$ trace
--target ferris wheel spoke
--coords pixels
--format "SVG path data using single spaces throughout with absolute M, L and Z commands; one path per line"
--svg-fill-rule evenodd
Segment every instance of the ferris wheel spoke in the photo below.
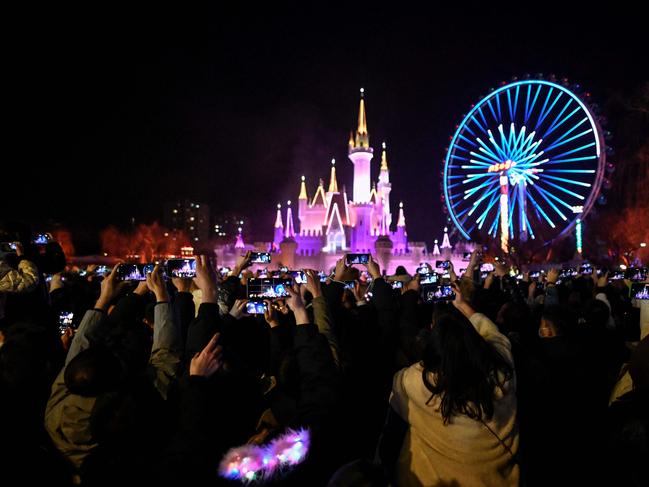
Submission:
M 506 153 L 510 153 L 510 149 L 508 143 L 507 138 L 504 133 L 503 125 L 501 123 L 498 127 L 498 130 L 500 134 L 501 138 L 501 143 L 503 148 Z
M 557 158 L 572 154 L 583 150 L 596 145 L 596 144 L 597 143 L 593 142 L 592 143 L 586 144 L 579 147 L 559 154 L 555 156 Z
M 534 186 L 539 192 L 555 201 L 565 207 L 569 210 L 572 211 L 573 207 L 560 198 L 548 191 L 542 188 L 541 184 L 538 184 Z
M 480 115 L 483 122 L 486 128 L 488 125 L 488 124 L 484 115 L 482 111 L 482 107 L 478 107 L 478 110 L 477 110 Z
M 544 134 L 544 137 L 549 134 L 554 126 L 561 117 L 566 110 L 571 104 L 572 103 L 572 99 L 568 99 L 567 101 L 554 119 L 554 121 L 549 125 Z M 579 108 L 578 106 L 577 109 Z
M 493 152 L 480 138 L 477 138 L 478 143 L 480 144 L 481 148 L 479 148 L 480 151 L 487 154 L 492 158 L 494 162 L 500 162 L 500 157 Z
M 587 157 L 582 157 L 563 159 L 553 159 L 552 158 L 548 164 L 559 164 L 567 162 L 572 162 L 588 160 L 592 160 L 597 158 L 597 156 L 585 156 Z
M 567 218 L 555 204 L 546 196 L 546 192 L 540 188 L 537 184 L 536 188 L 541 197 L 549 204 L 561 218 L 564 222 L 568 219 Z
M 587 133 L 592 132 L 592 128 L 573 137 L 563 142 L 563 140 L 585 122 L 588 120 L 586 116 L 576 124 L 569 130 L 565 132 L 550 145 L 545 150 L 550 150 L 573 140 Z
M 507 155 L 503 152 L 502 148 L 498 145 L 494 138 L 492 133 L 491 130 L 488 130 L 489 135 L 489 139 L 495 149 L 498 153 L 498 155 L 503 159 L 501 160 L 505 160 L 507 159 Z
M 551 104 L 549 108 L 545 112 L 545 104 L 544 106 L 544 110 L 541 115 L 537 121 L 535 128 L 535 130 L 539 128 L 538 127 L 542 125 L 545 119 L 552 111 L 554 107 L 563 94 L 560 90 L 559 92 L 554 100 Z M 553 90 L 551 87 L 550 92 Z M 550 93 L 548 93 L 549 97 Z M 547 104 L 547 99 L 546 102 Z
M 489 177 L 493 177 L 495 173 L 482 173 L 478 174 L 468 174 L 464 180 L 463 181 L 465 184 L 474 180 L 481 178 Z M 465 177 L 465 176 L 460 175 L 462 176 L 456 176 L 459 177 Z
M 546 151 L 550 150 L 565 144 L 585 135 L 592 132 L 592 129 L 588 129 L 567 139 L 562 142 L 553 144 L 547 148 L 546 147 Z
M 496 103 L 498 114 L 498 121 L 500 121 L 502 120 L 502 116 L 500 98 L 500 93 L 496 94 Z
M 541 86 L 540 84 L 537 88 L 536 92 L 533 99 L 530 107 L 526 111 L 524 120 L 526 124 L 528 123 L 530 116 L 533 112 L 533 110 L 540 92 L 541 90 Z M 531 84 L 530 86 L 527 88 L 531 88 Z
M 488 166 L 486 167 L 490 166 L 496 162 L 500 162 L 497 160 L 491 159 L 484 155 L 473 151 L 472 150 L 469 154 L 477 158 L 479 158 L 482 160 L 470 159 L 470 163 L 475 163 L 481 165 Z
M 592 174 L 596 172 L 595 170 L 591 169 L 545 169 L 544 172 L 547 173 L 585 173 Z
M 461 134 L 460 133 L 459 138 L 467 142 L 472 145 L 472 146 L 477 147 L 477 144 L 472 140 L 468 138 Z
M 490 236 L 493 232 L 494 239 L 495 238 L 498 226 L 499 216 L 500 218 L 500 207 L 501 206 L 497 205 L 497 209 L 495 217 L 489 229 L 488 233 Z
M 560 122 L 552 125 L 549 130 L 545 133 L 544 137 L 546 137 L 550 135 L 550 134 L 564 123 L 577 112 L 580 108 L 578 105 L 574 110 L 573 110 L 560 121 Z
M 550 179 L 564 182 L 585 187 L 591 187 L 591 184 L 589 183 L 582 182 L 556 176 L 546 175 L 543 176 Z
M 486 190 L 485 189 L 486 193 L 473 203 L 473 208 L 470 209 L 467 216 L 471 216 L 478 208 L 482 202 L 483 201 L 494 193 L 498 191 L 500 189 L 498 185 L 496 185 L 496 187 L 488 191 Z
M 509 233 L 511 238 L 513 238 L 513 216 L 515 207 L 517 202 L 517 198 L 512 198 L 508 200 L 512 202 L 511 203 L 509 207 L 508 215 L 508 219 Z
M 531 225 L 526 212 L 524 212 L 522 213 L 525 220 L 526 228 L 526 229 L 529 233 L 532 239 L 535 239 L 535 235 L 533 231 L 533 229 Z
M 485 209 L 480 216 L 476 219 L 476 223 L 478 224 L 478 229 L 481 229 L 487 218 L 488 213 L 492 209 L 494 204 L 498 198 L 500 193 L 496 192 L 495 192 L 490 199 Z
M 492 180 L 489 180 L 478 185 L 472 188 L 465 190 L 464 193 L 465 195 L 463 199 L 465 200 L 467 199 L 477 191 L 488 186 L 491 186 L 497 183 L 495 179 Z
M 486 130 L 480 123 L 476 118 L 475 115 L 472 115 L 471 118 L 476 125 L 480 128 L 485 135 L 488 135 Z
M 474 131 L 470 128 L 468 124 L 465 124 L 464 127 L 473 137 L 475 137 L 477 136 Z
M 553 187 L 560 190 L 561 191 L 571 195 L 581 200 L 582 200 L 586 199 L 584 197 L 576 193 L 556 184 L 549 181 L 544 181 L 544 183 Z
M 526 156 L 529 152 L 533 150 L 541 144 L 542 138 L 538 141 L 534 141 L 535 132 L 531 132 L 527 137 L 522 143 L 520 149 L 515 156 L 515 159 L 518 163 L 521 157 Z
M 494 119 L 498 124 L 499 122 L 499 120 L 493 108 L 491 101 L 491 99 L 489 99 L 488 101 L 487 99 L 487 104 L 491 112 Z
M 536 201 L 529 192 L 528 194 L 528 198 L 532 203 L 535 209 L 542 215 L 552 228 L 556 228 L 556 226 L 543 209 Z

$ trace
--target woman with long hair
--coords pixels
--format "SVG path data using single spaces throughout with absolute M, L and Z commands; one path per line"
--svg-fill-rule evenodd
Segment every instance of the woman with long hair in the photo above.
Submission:
M 486 316 L 476 312 L 462 295 L 461 286 L 454 284 L 455 298 L 452 305 L 440 305 L 434 313 L 431 327 L 426 336 L 422 361 L 395 373 L 390 403 L 392 408 L 409 425 L 396 464 L 395 481 L 398 486 L 445 485 L 519 485 L 519 469 L 516 457 L 518 449 L 518 431 L 516 419 L 516 388 L 510 342 Z

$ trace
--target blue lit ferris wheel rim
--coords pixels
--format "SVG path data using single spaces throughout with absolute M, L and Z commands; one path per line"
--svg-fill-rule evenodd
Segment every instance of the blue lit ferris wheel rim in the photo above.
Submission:
M 498 230 L 497 186 L 494 182 L 500 173 L 498 163 L 512 162 L 506 157 L 511 154 L 519 158 L 529 153 L 532 162 L 520 161 L 518 168 L 511 168 L 511 177 L 526 182 L 519 185 L 521 195 L 519 201 L 519 232 L 523 229 L 535 239 L 534 226 L 538 228 L 543 241 L 547 242 L 564 235 L 574 227 L 578 217 L 583 220 L 592 207 L 601 187 L 605 157 L 604 144 L 601 130 L 588 107 L 569 89 L 554 82 L 543 80 L 522 80 L 504 85 L 483 98 L 463 119 L 452 139 L 445 159 L 443 179 L 444 196 L 449 214 L 457 229 L 466 239 L 471 240 L 481 233 L 495 237 Z M 540 155 L 584 137 L 588 138 L 589 144 L 558 154 L 559 159 L 536 160 Z M 484 169 L 488 166 L 494 177 L 484 183 L 464 191 L 463 200 L 458 200 L 458 191 L 479 180 L 490 178 L 489 174 L 463 173 L 467 169 Z M 474 205 L 486 205 L 472 224 L 465 215 L 471 216 L 476 209 L 462 202 L 475 197 Z M 510 237 L 517 233 L 512 216 L 517 201 L 513 201 L 509 213 Z M 560 185 L 588 187 L 588 194 L 577 193 Z M 559 158 L 587 149 L 590 155 L 583 157 Z M 581 120 L 569 129 L 564 123 L 576 115 Z M 553 122 L 536 137 L 536 129 L 545 125 L 551 118 Z M 569 213 L 570 207 L 583 207 L 581 214 Z M 459 142 L 472 144 L 477 153 L 461 146 Z M 553 133 L 549 145 L 541 146 L 545 138 Z M 530 134 L 526 133 L 528 123 L 532 126 L 535 120 L 536 124 Z M 453 159 L 464 160 L 467 164 L 454 165 Z M 458 155 L 459 150 L 474 156 L 463 157 Z M 582 124 L 586 131 L 574 133 Z M 494 140 L 499 132 L 502 144 Z M 549 173 L 569 175 L 572 179 L 555 175 Z M 555 107 L 564 94 L 566 95 L 555 111 Z M 538 221 L 533 225 L 527 215 Z M 488 218 L 491 223 L 483 230 Z M 526 210 L 527 203 L 532 211 Z

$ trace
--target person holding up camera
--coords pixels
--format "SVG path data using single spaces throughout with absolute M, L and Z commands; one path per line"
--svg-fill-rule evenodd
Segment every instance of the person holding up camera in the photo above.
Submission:
M 0 252 L 0 323 L 2 323 L 4 316 L 5 302 L 7 293 L 24 293 L 29 292 L 36 288 L 39 282 L 39 275 L 38 270 L 35 264 L 29 260 L 23 258 L 23 248 L 20 242 L 3 243 Z M 11 265 L 11 260 L 18 260 L 17 268 Z

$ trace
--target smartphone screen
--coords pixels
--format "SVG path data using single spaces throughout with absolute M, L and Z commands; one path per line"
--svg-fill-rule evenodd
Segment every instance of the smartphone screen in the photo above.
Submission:
M 167 260 L 166 265 L 166 274 L 171 277 L 184 278 L 191 278 L 196 277 L 196 263 L 194 258 L 188 258 L 182 259 L 171 259 Z
M 71 328 L 74 315 L 74 313 L 70 311 L 61 311 L 59 314 L 59 318 L 58 322 L 60 334 L 63 335 L 70 326 Z
M 649 300 L 649 284 L 645 283 L 632 283 L 630 291 L 630 298 L 638 300 Z
M 248 299 L 269 299 L 280 298 L 290 296 L 287 290 L 292 284 L 292 279 L 270 278 L 250 278 L 247 283 L 247 293 Z
M 464 252 L 463 255 L 462 260 L 465 261 L 469 261 L 471 257 L 471 252 Z
M 251 258 L 250 262 L 253 263 L 258 263 L 267 264 L 271 262 L 271 257 L 270 253 L 266 252 L 251 252 Z
M 119 264 L 117 271 L 117 280 L 122 281 L 146 281 L 146 275 L 144 268 L 145 264 L 121 263 L 123 264 Z
M 431 272 L 432 273 L 425 274 L 421 274 L 420 277 L 420 284 L 433 284 L 438 282 L 438 277 L 437 273 Z
M 318 275 L 319 275 L 319 278 L 320 282 L 326 282 L 327 278 L 328 278 L 327 274 L 322 271 L 320 271 Z
M 445 270 L 449 268 L 450 264 L 450 262 L 446 260 L 445 261 L 437 260 L 436 263 L 436 268 L 440 268 Z
M 370 254 L 366 253 L 351 253 L 346 255 L 346 261 L 347 265 L 360 264 L 368 264 L 369 260 Z
M 482 272 L 490 272 L 494 271 L 494 265 L 491 263 L 483 263 L 482 265 L 481 263 L 480 270 Z
M 307 278 L 305 272 L 301 270 L 297 271 L 288 271 L 287 273 L 294 279 L 297 284 L 304 284 L 307 282 Z
M 264 314 L 267 310 L 267 306 L 265 302 L 261 301 L 248 301 L 246 304 L 246 313 L 251 314 Z
M 428 264 L 424 264 L 419 267 L 417 267 L 416 272 L 419 274 L 424 275 L 429 274 L 432 272 L 432 268 Z
M 402 289 L 404 284 L 403 281 L 392 281 L 391 284 L 392 288 L 395 289 Z
M 647 279 L 648 271 L 646 267 L 641 268 L 633 267 L 627 269 L 625 273 L 625 278 L 634 281 L 643 281 Z
M 455 295 L 452 289 L 451 285 L 427 284 L 421 287 L 422 296 L 425 302 L 429 302 L 427 303 L 443 300 L 448 300 L 453 299 Z
M 42 234 L 37 234 L 35 238 L 33 239 L 33 243 L 37 245 L 45 245 L 50 241 L 50 237 L 49 235 L 45 233 L 40 233 Z
M 226 276 L 231 272 L 231 268 L 227 267 L 222 267 L 219 271 L 221 275 L 222 276 Z
M 349 290 L 352 291 L 355 289 L 356 281 L 352 281 L 354 280 L 350 281 L 344 281 L 345 283 L 344 288 Z

